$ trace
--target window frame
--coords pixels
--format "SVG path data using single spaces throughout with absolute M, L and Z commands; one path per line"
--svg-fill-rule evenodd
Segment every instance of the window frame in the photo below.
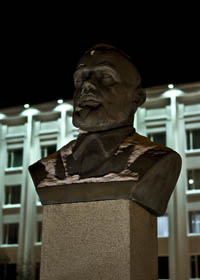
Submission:
M 192 221 L 190 223 L 190 213 L 195 213 L 195 212 L 200 214 L 200 210 L 196 209 L 191 209 L 193 210 L 189 210 L 188 213 L 187 217 L 188 217 L 187 227 L 188 231 L 187 229 L 188 235 L 189 236 L 200 236 L 200 229 L 199 232 L 190 232 L 190 224 Z M 199 220 L 199 225 L 200 223 L 200 218 Z
M 39 244 L 43 243 L 42 242 L 42 230 L 43 224 L 42 220 L 37 220 L 36 223 L 36 242 L 34 243 Z
M 189 171 L 192 171 L 199 170 L 200 173 L 200 168 L 188 168 L 186 171 L 187 175 L 186 173 L 187 181 L 187 192 L 190 193 L 200 193 L 200 185 L 199 188 L 194 188 L 190 189 L 188 188 L 189 186 L 189 176 L 188 175 Z M 192 183 L 193 184 L 196 182 Z
M 147 136 L 150 140 L 150 141 L 154 142 L 163 146 L 167 146 L 167 136 L 166 131 L 161 130 L 163 131 L 153 132 L 149 132 L 148 131 Z M 158 141 L 154 140 L 154 135 L 158 134 L 156 135 L 160 134 L 164 134 L 165 138 L 165 144 L 160 144 Z
M 167 127 L 166 122 L 162 121 L 162 122 L 158 124 L 160 125 L 155 125 L 155 123 L 146 123 L 146 138 L 147 136 L 152 142 L 151 138 L 148 137 L 150 135 L 157 134 L 161 134 L 161 133 L 165 134 L 165 143 L 167 147 Z M 156 141 L 155 143 L 157 143 Z
M 3 202 L 3 208 L 8 208 L 17 207 L 21 206 L 21 202 L 22 190 L 22 185 L 20 184 L 11 184 L 7 185 L 4 185 L 4 189 Z M 19 192 L 20 192 L 19 195 L 19 202 L 17 203 L 6 203 L 6 194 L 7 196 L 6 192 L 7 188 L 12 188 L 15 187 L 20 189 Z M 12 195 L 10 193 L 10 199 L 8 200 L 11 200 Z
M 19 222 L 15 221 L 13 222 L 5 222 L 1 225 L 3 225 L 2 230 L 2 243 L 1 245 L 5 246 L 3 247 L 14 246 L 18 246 L 19 242 L 19 234 L 20 226 Z M 13 225 L 13 224 L 17 225 L 17 243 L 8 243 L 9 237 L 9 226 L 8 229 L 8 235 L 6 232 L 6 234 L 7 235 L 5 239 L 5 235 L 5 226 Z
M 47 150 L 49 146 L 50 147 L 56 146 L 55 147 L 55 152 L 57 149 L 57 143 L 47 143 L 49 144 L 42 143 L 40 146 L 40 157 L 43 158 L 48 157 L 46 156 L 50 155 L 50 153 L 48 154 Z M 42 149 L 45 149 L 45 154 L 43 155 L 42 153 Z
M 196 152 L 200 151 L 200 143 L 198 148 L 193 148 L 193 136 L 192 131 L 199 130 L 200 132 L 200 126 L 197 126 L 193 127 L 195 126 L 190 127 L 186 126 L 185 133 L 185 146 L 186 144 L 185 151 L 188 152 Z M 188 143 L 188 138 L 189 140 L 190 143 Z M 189 136 L 188 134 L 189 132 Z
M 166 212 L 165 215 L 161 216 L 162 217 L 157 217 L 157 237 L 160 238 L 169 238 L 169 216 Z M 165 236 L 159 235 L 159 219 L 162 219 L 163 217 L 167 217 L 167 226 L 168 234 Z
M 191 273 L 190 275 L 190 279 L 200 279 L 200 267 L 198 267 L 198 256 L 199 258 L 199 262 L 200 260 L 200 254 L 196 253 L 198 254 L 190 254 L 190 269 Z M 194 260 L 195 270 L 195 277 L 192 277 L 192 257 L 194 257 L 195 261 Z M 198 275 L 199 273 L 199 277 Z
M 7 148 L 7 155 L 6 166 L 6 170 L 18 170 L 23 168 L 24 153 L 24 149 L 22 145 L 21 145 L 18 147 L 19 146 L 13 147 L 12 146 Z M 14 161 L 14 151 L 16 151 L 17 150 L 22 150 L 22 161 L 20 166 L 13 166 Z M 9 166 L 9 153 L 12 152 L 13 152 L 11 155 L 12 159 L 11 157 L 11 166 Z
M 8 277 L 13 276 L 11 277 L 15 276 L 16 278 L 11 278 L 13 279 L 17 279 L 17 268 L 17 264 L 12 262 L 10 263 L 4 262 L 0 264 L 0 265 L 5 268 L 0 272 L 4 272 L 1 274 L 0 273 L 0 277 L 4 277 L 0 279 L 8 279 L 7 277 L 10 276 Z M 11 270 L 11 267 L 14 267 L 14 271 Z M 5 277 L 6 275 L 6 278 Z
M 38 245 L 41 246 L 42 242 L 42 232 L 43 224 L 42 215 L 39 215 L 36 220 L 35 223 L 35 229 L 34 240 L 35 240 L 34 242 L 37 247 Z M 39 225 L 41 222 L 41 240 L 40 242 L 38 238 L 39 230 Z
M 169 276 L 170 272 L 169 263 L 169 256 L 167 255 L 159 255 L 158 258 L 158 278 L 160 276 L 159 273 L 161 270 L 159 266 L 159 259 L 164 258 L 168 259 L 167 260 L 167 270 L 168 272 L 167 271 L 168 277 L 169 278 L 159 278 L 159 280 L 160 280 L 164 279 L 162 280 L 170 279 Z

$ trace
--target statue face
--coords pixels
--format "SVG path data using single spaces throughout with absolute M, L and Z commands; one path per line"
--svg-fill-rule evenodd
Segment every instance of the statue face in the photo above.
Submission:
M 96 51 L 92 51 L 81 58 L 74 75 L 74 83 L 75 87 L 74 98 L 74 104 L 73 123 L 75 126 L 87 131 L 98 131 L 107 130 L 133 124 L 133 116 L 136 109 L 134 103 L 134 93 L 139 81 L 140 81 L 139 75 L 134 65 L 120 54 L 113 51 L 106 51 L 98 50 Z

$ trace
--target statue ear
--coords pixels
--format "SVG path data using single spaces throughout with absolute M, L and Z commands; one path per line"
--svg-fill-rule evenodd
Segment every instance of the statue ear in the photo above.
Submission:
M 133 95 L 134 97 L 133 104 L 134 102 L 134 107 L 136 107 L 136 109 L 144 103 L 146 99 L 146 94 L 145 90 L 140 87 L 139 87 L 136 89 L 135 90 Z

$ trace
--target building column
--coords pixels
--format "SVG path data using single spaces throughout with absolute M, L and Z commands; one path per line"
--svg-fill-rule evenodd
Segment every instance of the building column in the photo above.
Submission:
M 71 119 L 67 114 L 71 111 L 71 113 L 73 109 L 72 105 L 65 103 L 64 104 L 57 106 L 55 110 L 56 111 L 60 112 L 60 122 L 59 137 L 57 145 L 57 149 L 59 149 L 65 145 L 73 139 L 72 131 L 73 127 Z
M 138 108 L 136 113 L 134 117 L 134 128 L 136 129 L 136 133 L 137 132 L 144 136 L 147 134 L 146 131 L 145 117 L 146 113 L 146 109 L 144 108 Z
M 21 216 L 23 220 L 24 231 L 23 240 L 24 245 L 23 252 L 23 258 L 22 262 L 24 277 L 31 277 L 34 267 L 34 248 L 36 228 L 36 195 L 32 180 L 28 172 L 28 167 L 35 159 L 34 149 L 33 126 L 33 114 L 27 112 L 27 129 L 26 140 L 24 144 L 24 152 L 25 158 L 23 168 L 24 166 L 23 177 L 23 184 L 24 192 L 23 201 L 24 205 L 23 209 L 24 213 Z
M 0 150 L 0 189 L 0 222 L 1 220 L 0 227 L 0 244 L 2 244 L 3 238 L 3 228 L 2 224 L 3 218 L 3 212 L 2 212 L 4 201 L 3 202 L 4 198 L 5 194 L 4 195 L 5 181 L 5 176 L 6 158 L 6 138 L 6 132 L 7 126 L 0 124 L 0 144 L 2 148 Z
M 186 218 L 186 204 L 185 185 L 187 180 L 186 177 L 185 144 L 185 132 L 183 112 L 184 110 L 184 105 L 176 103 L 176 95 L 174 90 L 174 94 L 171 96 L 170 119 L 168 125 L 167 141 L 167 145 L 176 151 L 181 155 L 182 159 L 182 166 L 181 173 L 172 197 L 171 197 L 168 209 L 169 209 L 169 270 L 171 280 L 189 280 L 189 268 L 188 245 Z

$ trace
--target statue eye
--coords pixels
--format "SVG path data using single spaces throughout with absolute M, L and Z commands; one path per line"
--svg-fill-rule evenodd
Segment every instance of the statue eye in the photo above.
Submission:
M 83 80 L 82 81 L 81 77 L 80 77 L 76 79 L 74 79 L 74 83 L 75 87 L 78 87 L 82 84 Z
M 104 73 L 102 78 L 105 79 L 113 79 L 113 78 L 110 74 Z
M 112 85 L 116 82 L 114 78 L 111 74 L 107 73 L 103 73 L 102 76 L 102 81 L 104 84 L 110 86 L 108 85 Z

